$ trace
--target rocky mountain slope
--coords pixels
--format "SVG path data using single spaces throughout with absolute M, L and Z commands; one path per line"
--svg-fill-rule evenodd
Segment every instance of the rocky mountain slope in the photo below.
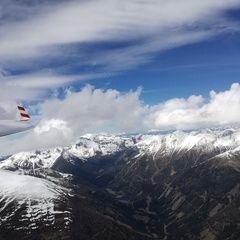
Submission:
M 72 146 L 41 151 L 19 153 L 0 161 L 0 174 L 2 178 L 0 185 L 0 209 L 1 219 L 6 219 L 0 222 L 0 239 L 7 239 L 9 231 L 13 233 L 25 228 L 20 237 L 28 239 L 29 234 L 37 239 L 74 239 L 203 239 L 240 239 L 240 129 L 232 129 L 207 129 L 199 131 L 185 132 L 179 131 L 168 133 L 152 133 L 141 135 L 110 135 L 106 134 L 92 135 L 84 135 Z M 39 187 L 38 193 L 44 192 L 43 196 L 32 196 Z M 25 187 L 30 190 L 18 195 Z M 19 179 L 13 180 L 9 187 L 9 179 Z

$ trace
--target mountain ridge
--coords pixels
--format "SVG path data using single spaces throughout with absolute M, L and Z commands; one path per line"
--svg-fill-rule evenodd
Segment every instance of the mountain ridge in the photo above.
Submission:
M 68 154 L 83 160 L 84 161 L 97 155 L 103 156 L 113 154 L 126 148 L 134 149 L 140 152 L 148 151 L 153 154 L 163 148 L 162 154 L 167 154 L 174 151 L 188 151 L 195 148 L 204 150 L 205 151 L 211 151 L 214 149 L 221 149 L 220 154 L 224 154 L 224 152 L 232 153 L 233 150 L 238 151 L 238 147 L 240 146 L 240 129 L 232 129 L 216 130 L 204 129 L 204 130 L 188 132 L 180 131 L 176 131 L 172 133 L 164 134 L 152 134 L 133 135 L 127 136 L 123 135 L 103 134 L 86 134 L 80 137 L 76 142 L 76 143 L 66 147 L 58 147 L 45 150 L 40 150 L 16 153 L 0 162 L 0 169 L 16 165 L 25 168 L 29 163 L 34 169 L 34 165 L 45 168 L 51 168 L 58 157 L 62 154 Z

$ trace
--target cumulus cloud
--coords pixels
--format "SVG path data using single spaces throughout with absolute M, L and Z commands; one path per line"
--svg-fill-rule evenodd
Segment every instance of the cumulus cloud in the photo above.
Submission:
M 140 99 L 141 93 L 141 89 L 124 93 L 111 89 L 106 90 L 98 89 L 88 85 L 78 92 L 75 92 L 70 90 L 66 91 L 65 96 L 62 100 L 56 98 L 47 100 L 37 109 L 41 112 L 42 119 L 35 129 L 25 133 L 0 139 L 0 151 L 2 154 L 34 149 L 68 145 L 82 134 L 86 133 L 107 132 L 113 133 L 126 132 L 141 132 L 153 129 L 166 130 L 202 128 L 207 127 L 216 127 L 231 124 L 240 123 L 240 83 L 233 83 L 230 89 L 220 92 L 210 91 L 208 99 L 201 96 L 191 96 L 187 98 L 176 98 L 151 106 L 144 104 Z
M 191 128 L 196 125 L 196 120 L 198 124 L 202 124 L 201 122 L 202 120 L 200 111 L 199 111 L 204 104 L 204 100 L 202 96 L 191 96 L 187 99 L 178 99 L 180 98 L 171 99 L 165 102 L 155 106 L 151 107 L 149 115 L 146 120 L 146 124 L 149 126 L 153 125 L 156 128 L 164 129 L 165 130 L 172 129 Z
M 210 92 L 209 100 L 205 99 L 201 96 L 191 96 L 186 99 L 172 99 L 158 105 L 150 108 L 150 113 L 145 123 L 149 126 L 153 125 L 156 128 L 169 130 L 170 129 L 186 129 L 206 127 L 210 127 L 228 124 L 239 123 L 240 115 L 239 108 L 240 110 L 240 87 L 239 82 L 231 85 L 230 89 L 223 92 L 217 93 L 213 91 Z
M 65 121 L 58 119 L 51 119 L 47 121 L 43 120 L 39 124 L 34 130 L 30 130 L 27 132 L 9 136 L 7 137 L 2 137 L 0 140 L 0 151 L 1 155 L 6 155 L 18 152 L 33 150 L 50 148 L 58 146 L 65 146 L 71 143 L 74 139 L 73 134 L 72 136 L 73 131 L 68 125 Z
M 82 134 L 90 132 L 110 132 L 137 131 L 142 128 L 142 117 L 146 110 L 139 99 L 140 90 L 124 93 L 120 93 L 119 91 L 108 89 L 110 90 L 95 89 L 91 86 L 85 86 L 80 92 L 66 91 L 65 99 L 61 100 L 56 98 L 45 101 L 38 110 L 41 111 L 42 119 L 34 130 L 30 131 L 26 134 L 19 134 L 17 138 L 12 136 L 3 138 L 0 139 L 0 151 L 2 154 L 26 150 L 51 147 L 56 146 L 63 146 L 68 144 Z
M 99 89 L 95 89 L 91 86 L 88 85 L 79 92 L 74 92 L 68 91 L 64 100 L 53 99 L 51 100 L 47 100 L 42 107 L 42 116 L 46 119 L 54 119 L 52 118 L 62 119 L 67 122 L 77 132 L 99 131 L 98 130 L 102 131 L 126 131 L 137 130 L 142 125 L 141 117 L 145 111 L 145 107 L 141 103 L 139 99 L 140 89 L 134 92 L 122 93 L 118 91 L 110 89 L 106 90 Z

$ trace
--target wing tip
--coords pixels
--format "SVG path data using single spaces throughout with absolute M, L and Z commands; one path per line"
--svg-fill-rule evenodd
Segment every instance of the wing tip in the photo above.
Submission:
M 27 112 L 23 106 L 19 105 L 17 106 L 20 116 L 20 121 L 26 121 L 30 120 L 31 117 L 30 116 Z

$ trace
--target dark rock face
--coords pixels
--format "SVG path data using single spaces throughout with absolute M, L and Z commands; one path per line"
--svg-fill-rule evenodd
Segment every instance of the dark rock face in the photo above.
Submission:
M 240 191 L 240 174 L 237 170 L 227 166 L 216 166 L 213 160 L 203 159 L 199 166 L 192 163 L 185 164 L 187 157 L 184 155 L 176 161 L 182 161 L 182 164 L 175 165 L 171 160 L 167 165 L 164 158 L 155 158 L 156 163 L 150 163 L 152 160 L 150 156 L 144 156 L 132 163 L 132 171 L 122 170 L 116 178 L 113 184 L 113 189 L 118 189 L 125 192 L 133 206 L 134 214 L 138 213 L 143 219 L 147 219 L 145 225 L 147 232 L 152 233 L 161 238 L 172 239 L 238 239 L 240 235 L 240 230 L 239 226 L 240 218 L 239 203 Z M 158 166 L 157 171 L 152 167 L 156 164 Z M 191 161 L 192 158 L 187 160 Z M 148 167 L 149 165 L 153 168 Z
M 33 225 L 34 216 L 25 215 L 29 212 L 29 203 L 34 209 L 34 202 L 22 202 L 12 201 L 6 205 L 6 197 L 0 199 L 1 218 L 12 216 L 8 220 L 0 223 L 0 239 L 117 239 L 131 239 L 135 240 L 148 239 L 159 239 L 170 240 L 174 239 L 193 240 L 236 240 L 240 239 L 240 153 L 238 146 L 228 147 L 216 145 L 209 146 L 208 142 L 200 145 L 196 144 L 191 147 L 168 147 L 161 142 L 160 146 L 156 146 L 152 150 L 152 143 L 139 147 L 139 140 L 135 139 L 132 145 L 122 147 L 112 153 L 101 154 L 101 144 L 97 154 L 92 154 L 87 160 L 65 151 L 61 152 L 49 169 L 43 168 L 39 165 L 34 171 L 29 168 L 25 173 L 44 178 L 61 188 L 61 193 L 53 201 L 53 213 L 46 217 L 45 213 L 37 212 L 38 218 Z M 105 145 L 110 142 L 101 140 Z M 17 169 L 23 170 L 18 165 Z M 27 226 L 24 230 L 23 226 Z

